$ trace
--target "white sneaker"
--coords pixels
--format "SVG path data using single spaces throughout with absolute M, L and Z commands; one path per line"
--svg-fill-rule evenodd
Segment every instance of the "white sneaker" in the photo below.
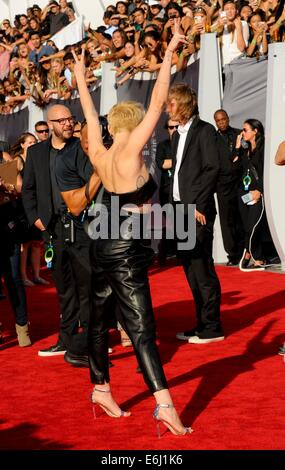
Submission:
M 188 342 L 192 344 L 207 344 L 209 343 L 221 341 L 225 339 L 224 336 L 222 336 L 211 338 L 200 338 L 197 336 L 193 336 L 188 338 Z
M 113 349 L 109 347 L 108 350 L 108 354 L 112 354 L 113 350 Z

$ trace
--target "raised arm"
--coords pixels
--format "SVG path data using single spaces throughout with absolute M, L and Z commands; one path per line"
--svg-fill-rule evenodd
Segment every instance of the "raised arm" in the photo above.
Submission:
M 88 137 L 89 157 L 91 162 L 94 167 L 96 167 L 97 158 L 101 154 L 106 151 L 102 141 L 101 131 L 98 114 L 96 111 L 87 86 L 85 78 L 85 50 L 83 47 L 80 59 L 79 60 L 74 51 L 72 52 L 75 62 L 74 68 L 74 72 L 76 79 L 80 97 L 80 100 L 84 115 L 87 122 L 88 128 Z
M 180 22 L 175 19 L 175 32 L 166 50 L 164 58 L 155 84 L 153 90 L 149 107 L 143 120 L 133 131 L 129 139 L 128 146 L 132 152 L 140 152 L 151 136 L 163 110 L 167 99 L 169 89 L 173 54 L 180 43 L 187 43 L 185 36 L 180 34 L 179 30 Z

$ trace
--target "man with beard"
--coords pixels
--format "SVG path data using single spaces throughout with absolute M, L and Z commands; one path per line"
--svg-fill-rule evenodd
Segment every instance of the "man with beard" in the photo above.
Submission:
M 70 160 L 80 160 L 80 156 L 83 152 L 79 139 L 73 137 L 74 126 L 75 120 L 69 109 L 61 105 L 55 105 L 49 108 L 47 118 L 51 136 L 48 140 L 35 145 L 29 149 L 25 169 L 22 194 L 25 210 L 30 224 L 34 225 L 42 231 L 49 250 L 46 254 L 52 270 L 53 277 L 59 298 L 61 314 L 59 339 L 56 344 L 39 351 L 39 356 L 51 356 L 64 355 L 67 350 L 66 360 L 76 367 L 88 366 L 87 347 L 87 327 L 89 316 L 90 277 L 89 260 L 89 238 L 85 233 L 79 219 L 73 221 L 61 196 L 56 175 L 56 168 L 59 163 L 67 154 Z M 85 178 L 89 179 L 89 173 Z

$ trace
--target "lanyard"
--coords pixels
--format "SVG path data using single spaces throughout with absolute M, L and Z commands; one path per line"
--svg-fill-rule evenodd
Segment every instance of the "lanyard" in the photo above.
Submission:
M 47 248 L 44 255 L 45 261 L 47 265 L 47 268 L 51 269 L 52 268 L 52 264 L 54 256 L 54 248 L 52 242 L 52 236 L 50 236 L 50 240 Z
M 249 169 L 248 169 L 246 174 L 243 179 L 243 183 L 245 191 L 248 191 L 250 185 L 252 180 L 249 174 Z

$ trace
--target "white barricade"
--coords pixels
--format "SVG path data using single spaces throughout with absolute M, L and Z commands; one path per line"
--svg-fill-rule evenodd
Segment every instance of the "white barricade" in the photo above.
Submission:
M 55 43 L 59 50 L 63 49 L 65 46 L 74 44 L 81 41 L 84 36 L 84 30 L 83 17 L 81 16 L 75 20 L 71 23 L 65 27 L 56 34 L 50 38 Z

